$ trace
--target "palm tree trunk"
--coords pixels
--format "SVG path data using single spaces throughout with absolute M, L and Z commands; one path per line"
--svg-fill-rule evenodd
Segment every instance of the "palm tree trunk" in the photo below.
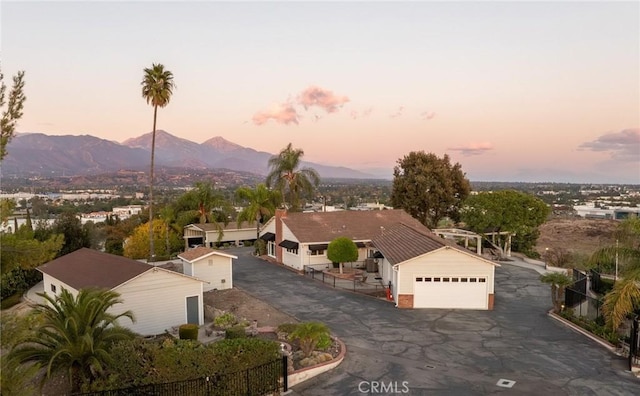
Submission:
M 155 255 L 154 243 L 153 226 L 153 197 L 154 175 L 155 147 L 156 130 L 157 110 L 158 105 L 154 106 L 153 127 L 152 137 L 151 152 L 150 179 L 149 184 L 150 184 L 149 197 L 149 236 L 150 240 L 149 261 L 153 262 Z

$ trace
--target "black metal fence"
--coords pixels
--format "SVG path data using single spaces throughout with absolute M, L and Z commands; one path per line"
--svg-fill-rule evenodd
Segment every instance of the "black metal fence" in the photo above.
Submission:
M 166 383 L 144 385 L 89 393 L 76 394 L 76 396 L 199 396 L 258 396 L 288 391 L 287 370 L 287 355 L 274 361 L 239 372 L 224 374 L 220 374 L 189 380 Z
M 565 289 L 565 309 L 573 309 L 575 315 L 593 320 L 601 316 L 602 301 L 599 299 L 591 297 L 587 295 L 587 282 L 588 280 L 586 274 L 574 269 L 573 274 L 574 283 Z

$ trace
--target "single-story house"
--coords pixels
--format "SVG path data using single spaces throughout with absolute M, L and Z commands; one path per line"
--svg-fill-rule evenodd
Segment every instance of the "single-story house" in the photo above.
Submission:
M 226 254 L 216 250 L 206 247 L 197 247 L 186 251 L 177 256 L 182 260 L 184 274 L 208 281 L 203 288 L 204 292 L 217 289 L 230 289 L 233 287 L 232 272 L 232 260 L 238 258 L 237 256 Z
M 498 264 L 438 236 L 422 225 L 416 226 L 402 223 L 384 230 L 370 241 L 377 251 L 379 271 L 383 284 L 390 285 L 393 298 L 398 308 L 432 308 L 492 310 L 494 305 L 494 292 L 495 270 Z
M 328 244 L 338 237 L 348 237 L 355 242 L 359 250 L 359 256 L 357 261 L 362 262 L 369 257 L 373 257 L 374 249 L 369 242 L 384 229 L 403 223 L 421 227 L 421 223 L 402 210 L 354 211 L 317 212 L 303 213 L 299 212 L 289 213 L 282 209 L 278 209 L 273 217 L 263 225 L 260 231 L 260 238 L 267 243 L 267 254 L 278 262 L 295 269 L 302 271 L 305 265 L 311 266 L 331 263 L 327 256 Z
M 83 248 L 42 265 L 37 268 L 43 274 L 44 290 L 48 295 L 58 296 L 64 287 L 75 296 L 81 289 L 93 287 L 109 289 L 119 293 L 123 303 L 113 306 L 116 314 L 128 310 L 134 313 L 136 321 L 132 324 L 129 319 L 123 318 L 120 324 L 142 335 L 151 335 L 160 334 L 172 327 L 187 323 L 192 323 L 200 325 L 204 323 L 203 298 L 203 286 L 206 282 L 195 277 L 164 269 L 123 257 L 100 252 L 92 249 Z
M 252 222 L 244 222 L 240 224 L 236 222 L 230 222 L 226 225 L 222 224 L 207 223 L 197 224 L 191 224 L 184 227 L 183 236 L 185 243 L 185 251 L 193 246 L 215 247 L 219 243 L 231 243 L 238 245 L 243 241 L 252 241 L 256 240 L 256 221 Z

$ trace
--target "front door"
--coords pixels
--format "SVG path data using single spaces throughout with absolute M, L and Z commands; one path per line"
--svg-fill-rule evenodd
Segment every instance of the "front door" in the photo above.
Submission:
M 195 324 L 199 325 L 199 297 L 197 296 L 186 297 L 187 313 L 187 323 L 191 324 Z

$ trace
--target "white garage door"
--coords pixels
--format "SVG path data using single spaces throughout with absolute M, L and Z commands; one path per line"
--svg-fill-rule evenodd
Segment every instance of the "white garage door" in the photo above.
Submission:
M 416 276 L 414 279 L 414 308 L 451 308 L 474 309 L 488 309 L 487 277 L 471 276 L 464 277 L 458 276 L 453 277 L 449 276 Z

